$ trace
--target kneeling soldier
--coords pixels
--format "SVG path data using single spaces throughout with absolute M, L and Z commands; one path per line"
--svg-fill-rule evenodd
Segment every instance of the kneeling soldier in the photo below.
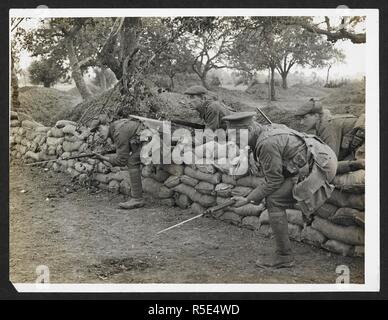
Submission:
M 140 156 L 141 147 L 140 138 L 141 122 L 127 119 L 121 119 L 114 122 L 109 125 L 109 131 L 106 138 L 110 137 L 114 142 L 116 149 L 116 154 L 111 156 L 104 156 L 99 154 L 95 154 L 98 159 L 109 162 L 114 166 L 128 166 L 129 178 L 131 193 L 131 198 L 129 201 L 119 204 L 119 207 L 125 209 L 132 209 L 142 207 L 145 205 L 143 197 L 143 193 L 141 176 L 140 163 L 141 163 Z M 106 120 L 101 120 L 101 116 L 99 119 L 93 121 L 91 125 L 91 131 L 96 130 L 101 124 L 105 124 Z
M 248 129 L 248 144 L 253 152 L 254 160 L 259 175 L 264 177 L 266 182 L 252 191 L 247 197 L 233 197 L 236 201 L 235 206 L 239 207 L 251 202 L 259 203 L 265 198 L 269 215 L 270 224 L 275 236 L 276 244 L 276 253 L 272 256 L 261 256 L 256 264 L 261 267 L 269 267 L 280 268 L 293 266 L 294 259 L 288 234 L 288 222 L 285 209 L 294 207 L 297 202 L 305 216 L 310 218 L 311 214 L 322 205 L 330 196 L 335 187 L 330 184 L 334 177 L 337 167 L 337 159 L 333 150 L 316 136 L 300 133 L 285 126 L 280 125 L 272 126 L 261 126 L 253 120 L 254 112 L 244 112 L 231 115 L 224 118 L 230 129 Z

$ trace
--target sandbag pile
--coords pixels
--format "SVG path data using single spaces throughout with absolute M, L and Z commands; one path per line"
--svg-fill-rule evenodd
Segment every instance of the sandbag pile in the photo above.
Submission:
M 211 143 L 191 150 L 179 163 L 165 164 L 150 164 L 142 166 L 142 182 L 144 191 L 160 201 L 162 205 L 190 210 L 195 214 L 201 214 L 208 208 L 224 203 L 234 196 L 247 196 L 255 188 L 265 183 L 265 179 L 249 175 L 239 175 L 239 170 L 247 156 L 246 150 L 236 150 L 233 144 L 217 146 Z M 52 170 L 65 172 L 82 184 L 91 184 L 96 187 L 118 194 L 130 195 L 129 173 L 126 167 L 112 167 L 96 159 L 87 158 L 64 160 L 69 157 L 85 153 L 91 152 L 92 138 L 88 129 L 83 127 L 78 128 L 76 123 L 64 120 L 58 121 L 54 127 L 49 128 L 11 111 L 10 146 L 11 158 L 32 162 L 55 159 L 59 159 L 46 165 Z M 316 211 L 312 225 L 306 226 L 302 212 L 296 208 L 286 210 L 289 223 L 289 234 L 291 239 L 317 246 L 336 253 L 348 256 L 362 256 L 364 251 L 364 227 L 354 217 L 364 212 L 365 170 L 339 174 L 333 182 L 336 188 L 330 200 Z M 248 204 L 239 208 L 230 207 L 215 214 L 216 218 L 229 223 L 256 231 L 264 236 L 272 236 L 268 213 L 264 202 L 256 204 Z M 195 165 L 191 161 L 203 157 L 218 160 L 211 164 Z M 226 152 L 235 155 L 232 161 L 221 162 L 220 154 L 226 153 L 221 149 L 226 147 Z M 364 157 L 363 147 L 356 153 L 356 157 Z M 179 145 L 173 149 L 178 153 L 184 149 Z

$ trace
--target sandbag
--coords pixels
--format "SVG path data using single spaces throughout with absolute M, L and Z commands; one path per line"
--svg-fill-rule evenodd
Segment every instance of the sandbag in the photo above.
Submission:
M 64 138 L 65 141 L 73 143 L 78 141 L 82 141 L 76 136 L 72 136 L 66 135 Z
M 84 186 L 88 184 L 89 180 L 89 176 L 87 174 L 83 173 L 84 174 L 80 174 L 78 177 L 78 181 L 81 185 L 85 185 Z M 56 163 L 58 169 L 59 166 Z M 55 170 L 54 167 L 53 169 Z
M 362 194 L 353 194 L 345 192 L 340 191 L 336 189 L 335 189 L 332 194 L 328 201 L 328 202 L 340 207 L 354 208 L 364 212 L 365 206 L 365 196 Z
M 224 203 L 229 201 L 230 199 L 231 198 L 226 198 L 218 196 L 216 198 L 216 204 L 219 205 L 224 204 Z
M 328 219 L 331 216 L 335 214 L 335 213 L 338 209 L 338 207 L 330 203 L 326 202 L 321 207 L 316 210 L 314 214 L 324 219 Z
M 171 175 L 167 172 L 161 169 L 157 169 L 155 173 L 151 175 L 152 178 L 161 183 L 164 183 L 170 176 Z
M 189 208 L 192 203 L 193 203 L 189 197 L 183 194 L 176 194 L 175 201 L 176 205 L 180 208 L 184 210 L 185 209 Z
M 226 174 L 222 174 L 222 183 L 228 184 L 236 186 L 237 184 L 237 180 L 232 176 Z
M 215 186 L 214 193 L 215 191 L 216 195 L 221 197 L 228 198 L 232 196 L 232 189 L 234 186 L 230 184 L 221 183 Z
M 89 165 L 90 164 L 80 162 L 76 162 L 74 165 L 74 169 L 81 173 L 88 173 L 92 172 L 93 168 L 93 166 Z
M 329 221 L 322 219 L 316 216 L 312 224 L 313 228 L 319 231 L 326 236 L 329 240 L 335 240 L 351 245 L 363 245 L 365 240 L 365 236 L 364 232 L 361 228 L 353 226 L 345 227 L 333 224 Z
M 302 211 L 293 209 L 286 209 L 287 218 L 289 223 L 300 226 L 300 227 L 304 227 L 305 221 L 304 223 L 303 215 Z
M 47 136 L 47 132 L 51 129 L 49 127 L 41 126 L 37 127 L 35 130 L 36 132 L 42 134 L 46 134 Z
M 129 180 L 129 172 L 127 170 L 123 171 L 125 170 L 114 173 L 110 173 L 111 178 L 120 182 L 124 180 Z
M 332 183 L 333 184 L 335 185 L 337 189 L 343 190 L 350 193 L 355 192 L 363 192 L 365 189 L 365 170 L 359 170 L 357 171 L 351 172 L 339 175 L 337 175 L 334 179 Z
M 246 197 L 252 192 L 252 188 L 248 187 L 238 186 L 231 190 L 232 196 Z
M 76 130 L 76 126 L 74 125 L 69 124 L 65 126 L 62 129 L 63 133 L 69 135 L 78 135 L 77 131 Z
M 200 181 L 205 181 L 215 185 L 219 184 L 221 181 L 221 177 L 222 177 L 221 173 L 218 172 L 212 175 L 213 174 L 208 174 L 198 171 L 195 170 L 189 167 L 186 167 L 184 171 L 185 175 L 187 175 Z
M 264 204 L 255 205 L 250 203 L 249 203 L 245 205 L 237 208 L 236 207 L 232 207 L 228 209 L 239 215 L 244 217 L 247 216 L 255 216 L 259 217 L 265 208 Z
M 158 195 L 159 200 L 160 199 L 164 199 L 173 197 L 174 193 L 175 192 L 171 189 L 166 187 L 167 186 L 161 185 L 160 188 Z
M 46 140 L 46 142 L 48 146 L 52 146 L 56 147 L 57 145 L 62 144 L 64 143 L 64 139 L 63 138 L 59 138 L 49 137 Z
M 174 191 L 187 195 L 193 202 L 197 202 L 198 203 L 202 206 L 206 208 L 213 206 L 216 200 L 216 198 L 212 196 L 206 195 L 201 194 L 191 187 L 182 183 L 175 187 L 174 186 Z
M 159 197 L 159 192 L 161 188 L 163 185 L 155 180 L 151 178 L 144 178 L 142 181 L 143 188 L 144 192 L 148 193 L 153 196 L 157 198 Z
M 241 223 L 242 227 L 249 228 L 247 229 L 254 230 L 259 230 L 260 226 L 259 219 L 257 216 L 247 216 L 243 218 Z
M 301 226 L 289 223 L 288 226 L 288 230 L 289 238 L 296 241 L 301 242 L 301 236 L 302 228 Z
M 327 241 L 327 238 L 319 231 L 315 229 L 310 226 L 306 226 L 302 231 L 301 234 L 301 238 L 302 242 L 304 242 L 308 244 L 320 247 L 321 245 Z
M 82 144 L 83 144 L 82 141 L 72 142 L 64 141 L 63 144 L 63 148 L 65 152 L 72 152 L 79 151 Z
M 162 169 L 170 174 L 170 175 L 181 176 L 184 174 L 184 166 L 180 165 L 173 164 L 170 164 L 166 165 L 162 165 Z
M 55 127 L 51 128 L 47 133 L 48 138 L 49 137 L 60 138 L 64 137 L 64 133 L 63 133 L 62 129 L 59 129 Z
M 31 151 L 27 151 L 29 152 L 26 152 L 25 156 L 26 158 L 30 158 L 36 161 L 39 161 L 40 159 L 39 154 Z
M 169 177 L 164 183 L 165 186 L 169 188 L 173 188 L 181 183 L 181 180 L 179 176 L 175 176 L 173 175 Z
M 79 172 L 72 168 L 68 168 L 67 167 L 66 172 L 71 175 L 72 178 L 77 178 L 80 174 Z
M 339 241 L 333 240 L 329 240 L 321 246 L 323 248 L 331 252 L 333 252 L 339 254 L 343 256 L 349 256 L 351 255 L 353 251 L 352 252 L 353 247 L 350 245 L 343 243 Z
M 101 183 L 108 184 L 111 180 L 110 176 L 105 174 L 98 173 L 94 175 L 94 180 L 95 180 Z M 69 167 L 69 164 L 68 165 Z
M 265 179 L 263 178 L 258 177 L 254 176 L 247 176 L 237 180 L 237 185 L 240 186 L 246 187 L 255 188 L 264 184 L 265 184 Z
M 55 127 L 59 129 L 63 128 L 68 125 L 77 126 L 77 123 L 72 121 L 66 120 L 60 120 L 56 123 Z
M 162 205 L 162 206 L 173 207 L 176 205 L 175 200 L 176 199 L 170 198 L 166 199 L 161 199 L 160 202 Z
M 214 191 L 215 186 L 213 184 L 206 182 L 202 182 L 204 181 L 200 182 L 195 186 L 195 190 L 196 190 L 201 193 L 209 195 L 213 195 L 215 194 Z
M 14 111 L 10 111 L 10 116 L 11 120 L 17 120 L 19 119 L 18 114 L 18 113 Z
M 192 213 L 196 215 L 202 214 L 204 213 L 206 209 L 199 204 L 194 202 L 194 204 L 193 202 L 190 208 Z
M 235 213 L 231 211 L 226 211 L 224 214 L 219 217 L 220 220 L 225 221 L 231 223 L 235 225 L 240 225 L 242 220 L 242 218 L 238 215 Z
M 24 136 L 26 132 L 26 129 L 25 129 L 21 127 L 19 128 L 18 129 L 18 133 L 20 136 Z
M 11 120 L 10 123 L 12 128 L 19 127 L 20 127 L 21 124 L 19 120 Z
M 120 183 L 116 180 L 111 180 L 108 185 L 108 188 L 109 192 L 114 193 L 119 193 L 120 187 Z
M 148 178 L 152 177 L 153 173 L 154 175 L 155 167 L 152 165 L 147 165 L 142 168 L 142 176 Z
M 97 164 L 96 171 L 99 173 L 105 174 L 109 172 L 109 169 L 107 165 L 104 164 L 106 163 L 100 162 Z
M 21 126 L 26 129 L 34 130 L 36 128 L 40 126 L 44 126 L 43 125 L 34 121 L 30 120 L 24 120 L 23 122 L 22 120 Z
M 124 180 L 120 182 L 120 189 L 119 189 L 121 194 L 128 195 L 132 194 L 131 193 L 131 190 L 129 181 L 128 180 Z
M 180 178 L 180 181 L 185 184 L 192 187 L 194 187 L 200 182 L 196 179 L 186 175 L 182 175 Z
M 364 213 L 356 209 L 350 208 L 339 208 L 334 215 L 329 218 L 329 219 L 332 223 L 344 226 L 358 226 L 363 227 L 363 223 L 359 221 L 360 217 L 363 221 L 364 219 Z
M 195 165 L 196 169 L 201 172 L 203 173 L 210 174 L 215 174 L 216 172 L 216 168 L 212 165 Z

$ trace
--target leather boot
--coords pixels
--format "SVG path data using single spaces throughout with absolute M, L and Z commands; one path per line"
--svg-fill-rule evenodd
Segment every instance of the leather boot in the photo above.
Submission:
M 143 193 L 141 175 L 140 168 L 134 168 L 128 170 L 129 172 L 129 176 L 131 191 L 131 197 L 132 197 L 129 201 L 122 203 L 119 204 L 119 207 L 123 209 L 132 209 L 137 208 L 144 207 L 145 203 L 144 204 Z
M 256 263 L 258 267 L 279 269 L 280 268 L 288 268 L 294 266 L 294 257 L 292 253 L 290 240 L 288 234 L 288 222 L 286 213 L 283 209 L 283 211 L 273 212 L 269 214 L 270 222 L 271 227 L 275 236 L 276 246 L 276 253 L 270 256 L 263 256 L 258 259 Z

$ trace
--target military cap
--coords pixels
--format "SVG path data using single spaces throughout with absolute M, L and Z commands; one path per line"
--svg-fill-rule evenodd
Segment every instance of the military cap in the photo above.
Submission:
M 192 86 L 187 89 L 184 93 L 184 94 L 189 95 L 196 95 L 207 94 L 208 92 L 208 90 L 202 86 L 196 85 L 197 86 Z
M 232 128 L 246 128 L 254 122 L 253 118 L 257 114 L 254 112 L 236 112 L 222 118 L 223 121 L 227 122 L 229 127 Z
M 324 112 L 323 111 L 323 108 L 321 102 L 316 100 L 313 98 L 311 98 L 307 103 L 303 104 L 301 108 L 300 108 L 296 111 L 295 116 L 303 116 L 307 114 L 320 113 Z

